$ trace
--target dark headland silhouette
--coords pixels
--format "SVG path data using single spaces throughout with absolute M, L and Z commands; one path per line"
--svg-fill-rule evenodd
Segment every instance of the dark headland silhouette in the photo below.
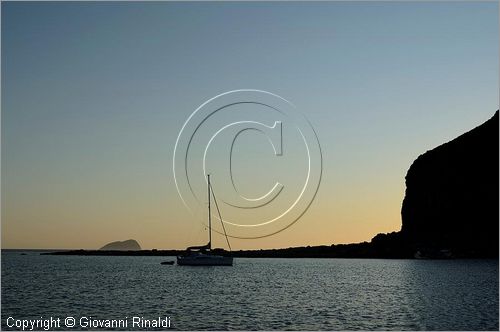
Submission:
M 101 248 L 99 249 L 102 250 L 141 250 L 141 248 L 139 244 L 136 240 L 130 239 L 129 240 L 112 242 L 107 244 Z
M 406 191 L 402 206 L 402 227 L 400 231 L 386 234 L 378 234 L 369 242 L 323 246 L 311 246 L 280 249 L 231 251 L 231 255 L 237 257 L 313 257 L 368 258 L 498 258 L 499 254 L 499 111 L 492 118 L 481 125 L 464 134 L 421 155 L 413 163 L 406 174 Z M 146 255 L 168 256 L 177 255 L 183 252 L 179 250 L 153 250 L 134 251 L 90 251 L 80 250 L 49 253 L 61 255 Z M 230 255 L 222 249 L 213 249 L 216 254 Z
M 499 245 L 499 115 L 497 111 L 493 117 L 481 125 L 451 141 L 421 155 L 414 162 L 406 174 L 406 192 L 402 207 L 402 223 L 401 236 L 407 240 L 412 250 L 431 253 L 440 250 L 448 250 L 453 254 L 463 256 L 483 256 L 498 255 Z

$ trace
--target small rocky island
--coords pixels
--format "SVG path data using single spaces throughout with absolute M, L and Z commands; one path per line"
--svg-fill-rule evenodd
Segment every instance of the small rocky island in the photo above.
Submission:
M 141 248 L 139 244 L 136 240 L 132 239 L 128 239 L 130 240 L 112 242 L 105 245 L 101 248 L 98 250 L 141 250 Z

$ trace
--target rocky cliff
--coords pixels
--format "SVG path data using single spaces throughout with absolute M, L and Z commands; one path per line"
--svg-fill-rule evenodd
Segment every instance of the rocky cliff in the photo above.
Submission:
M 451 141 L 421 155 L 413 162 L 406 175 L 406 192 L 402 207 L 402 224 L 401 235 L 413 251 L 421 250 L 428 251 L 449 251 L 455 256 L 463 256 L 498 257 L 499 237 L 499 115 L 497 111 L 493 117 L 481 125 Z

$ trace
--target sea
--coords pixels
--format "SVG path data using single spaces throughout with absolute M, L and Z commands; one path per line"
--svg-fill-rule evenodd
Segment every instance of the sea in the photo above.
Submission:
M 499 330 L 499 260 L 433 260 L 246 258 L 235 258 L 233 267 L 195 267 L 159 264 L 175 257 L 75 256 L 60 256 L 40 255 L 39 251 L 1 251 L 1 330 L 29 330 L 32 326 L 36 330 L 98 330 L 111 329 L 134 330 L 419 330 Z

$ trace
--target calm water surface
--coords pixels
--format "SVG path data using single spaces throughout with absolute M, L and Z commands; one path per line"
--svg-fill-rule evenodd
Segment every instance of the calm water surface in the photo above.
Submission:
M 120 319 L 135 316 L 151 319 L 169 315 L 173 328 L 184 330 L 225 330 L 230 329 L 257 330 L 261 329 L 304 330 L 499 330 L 498 260 L 452 260 L 448 261 L 333 259 L 254 259 L 236 258 L 233 267 L 193 267 L 159 265 L 166 257 L 138 257 L 42 256 L 37 252 L 20 253 L 2 251 L 1 303 L 2 329 L 7 329 L 6 320 L 9 316 L 21 319 L 45 317 L 90 316 L 99 319 Z

